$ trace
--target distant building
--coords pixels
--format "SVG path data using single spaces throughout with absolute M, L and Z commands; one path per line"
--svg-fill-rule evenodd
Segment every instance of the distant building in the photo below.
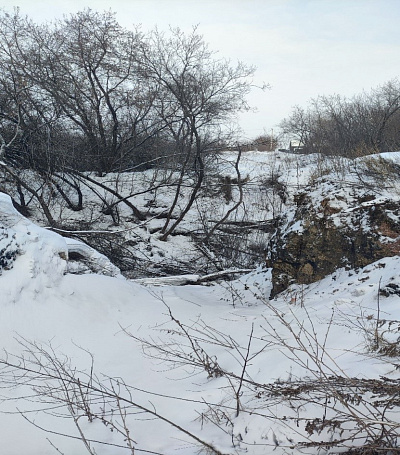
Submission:
M 301 153 L 305 150 L 305 146 L 304 145 L 301 141 L 297 140 L 291 140 L 289 144 L 289 151 L 292 153 Z

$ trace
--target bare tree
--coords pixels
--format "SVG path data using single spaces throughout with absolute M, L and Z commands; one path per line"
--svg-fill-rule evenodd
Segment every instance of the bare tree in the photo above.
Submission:
M 143 71 L 147 78 L 159 87 L 156 103 L 158 116 L 162 119 L 180 158 L 176 191 L 174 200 L 166 216 L 166 221 L 162 230 L 161 240 L 166 240 L 181 222 L 192 206 L 204 181 L 206 169 L 206 156 L 221 140 L 221 133 L 224 126 L 240 111 L 248 108 L 245 97 L 249 90 L 254 69 L 239 62 L 234 68 L 228 61 L 216 59 L 195 28 L 188 36 L 179 29 L 172 29 L 169 37 L 157 31 L 152 32 L 142 48 L 142 58 Z M 177 210 L 177 204 L 188 176 L 192 179 L 191 189 L 187 202 L 182 209 Z
M 29 89 L 30 101 L 39 100 L 44 107 L 40 113 L 46 118 L 48 126 L 54 110 L 58 118 L 52 118 L 52 126 L 57 119 L 57 124 L 78 139 L 86 160 L 80 158 L 80 165 L 92 170 L 96 169 L 100 174 L 126 166 L 138 146 L 158 131 L 159 122 L 151 113 L 156 87 L 139 76 L 137 53 L 143 35 L 137 31 L 128 31 L 120 26 L 111 12 L 97 13 L 89 9 L 52 24 L 37 25 L 19 15 L 17 10 L 14 15 L 5 14 L 0 17 L 2 28 L 0 36 L 3 65 L 12 70 L 13 76 Z M 26 110 L 26 99 L 23 104 Z
M 132 198 L 147 191 L 161 190 L 164 185 L 175 187 L 172 203 L 160 217 L 166 218 L 159 237 L 165 241 L 179 226 L 193 206 L 205 181 L 213 162 L 213 153 L 224 143 L 229 143 L 230 126 L 238 112 L 249 108 L 246 99 L 254 69 L 239 62 L 235 65 L 216 57 L 195 29 L 188 34 L 173 28 L 168 35 L 155 31 L 145 35 L 137 30 L 129 31 L 120 26 L 111 12 L 98 13 L 89 9 L 52 23 L 36 24 L 15 10 L 13 14 L 0 14 L 0 86 L 4 88 L 0 104 L 0 131 L 3 154 L 7 159 L 9 174 L 20 188 L 21 204 L 27 191 L 37 199 L 51 225 L 56 225 L 50 210 L 45 204 L 44 192 L 60 195 L 69 209 L 77 211 L 84 207 L 82 185 L 99 197 L 99 193 L 108 192 L 108 197 L 101 197 L 103 213 L 112 216 L 115 225 L 119 222 L 118 209 L 121 204 L 128 206 L 137 220 L 144 221 L 146 216 L 135 204 Z M 108 173 L 152 167 L 161 166 L 170 172 L 167 183 L 150 179 L 144 186 L 124 192 L 98 178 Z M 30 191 L 20 172 L 21 168 L 33 169 L 39 185 Z M 98 176 L 90 175 L 95 170 Z
M 327 96 L 321 96 L 311 101 L 307 109 L 296 107 L 290 116 L 281 123 L 284 132 L 290 137 L 295 137 L 301 141 L 308 152 L 318 152 L 329 155 L 355 156 L 396 150 L 400 144 L 400 136 L 396 127 L 400 113 L 400 82 L 396 79 L 372 90 L 368 93 L 363 93 L 348 99 L 339 95 Z

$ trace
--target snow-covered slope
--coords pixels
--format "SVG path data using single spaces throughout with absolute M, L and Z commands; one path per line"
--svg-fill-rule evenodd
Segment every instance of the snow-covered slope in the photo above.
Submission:
M 1 453 L 9 455 L 93 454 L 110 455 L 144 453 L 192 455 L 197 452 L 227 454 L 301 454 L 333 453 L 370 442 L 383 448 L 396 443 L 399 422 L 397 402 L 400 312 L 400 257 L 385 258 L 359 270 L 338 269 L 334 274 L 310 285 L 293 285 L 270 301 L 271 271 L 259 268 L 237 280 L 205 286 L 144 286 L 122 278 L 92 273 L 72 274 L 67 264 L 68 244 L 61 236 L 37 226 L 16 213 L 8 196 L 0 195 L 1 249 L 9 253 L 0 277 L 0 343 L 3 348 L 0 367 L 0 427 Z
M 37 301 L 44 289 L 56 286 L 62 276 L 67 264 L 68 250 L 65 240 L 60 236 L 44 229 L 32 223 L 17 212 L 12 205 L 10 197 L 4 194 L 0 194 L 0 227 L 2 231 L 1 250 L 5 249 L 1 256 L 10 256 L 10 261 L 3 270 L 3 274 L 1 282 L 1 299 L 3 304 L 17 303 L 21 298 Z

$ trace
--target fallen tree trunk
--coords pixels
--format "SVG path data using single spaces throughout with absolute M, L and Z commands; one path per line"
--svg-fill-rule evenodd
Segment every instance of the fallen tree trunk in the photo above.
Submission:
M 207 282 L 211 282 L 231 275 L 240 274 L 245 274 L 254 270 L 252 269 L 230 269 L 226 270 L 220 271 L 214 273 L 202 276 L 195 274 L 181 275 L 162 277 L 146 278 L 137 279 L 131 280 L 139 284 L 151 286 L 182 286 L 187 285 L 202 284 Z

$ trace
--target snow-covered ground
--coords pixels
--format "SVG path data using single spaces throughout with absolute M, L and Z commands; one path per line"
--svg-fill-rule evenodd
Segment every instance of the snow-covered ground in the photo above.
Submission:
M 0 195 L 1 235 L 0 246 L 8 255 L 9 261 L 2 265 L 0 280 L 0 335 L 2 347 L 0 377 L 0 452 L 8 455 L 87 454 L 110 455 L 140 453 L 193 455 L 200 452 L 230 454 L 266 454 L 329 453 L 329 442 L 340 439 L 339 450 L 363 444 L 367 438 L 382 431 L 382 419 L 396 432 L 400 422 L 396 409 L 387 404 L 385 392 L 366 388 L 367 380 L 386 378 L 386 384 L 398 381 L 397 333 L 400 326 L 400 257 L 386 258 L 360 270 L 339 270 L 321 281 L 305 286 L 294 285 L 270 302 L 270 271 L 259 267 L 235 280 L 206 285 L 164 286 L 143 285 L 126 279 L 101 256 L 27 220 L 15 211 L 8 196 Z M 244 155 L 242 175 L 249 175 L 250 182 L 270 176 L 272 166 L 292 191 L 305 186 L 321 164 L 320 158 L 254 153 Z M 96 273 L 76 274 L 67 261 L 68 251 L 79 252 L 101 266 Z M 187 239 L 176 235 L 166 246 L 150 235 L 147 227 L 148 240 L 178 256 L 191 249 Z M 268 216 L 254 209 L 252 216 Z M 101 273 L 110 266 L 110 274 Z

